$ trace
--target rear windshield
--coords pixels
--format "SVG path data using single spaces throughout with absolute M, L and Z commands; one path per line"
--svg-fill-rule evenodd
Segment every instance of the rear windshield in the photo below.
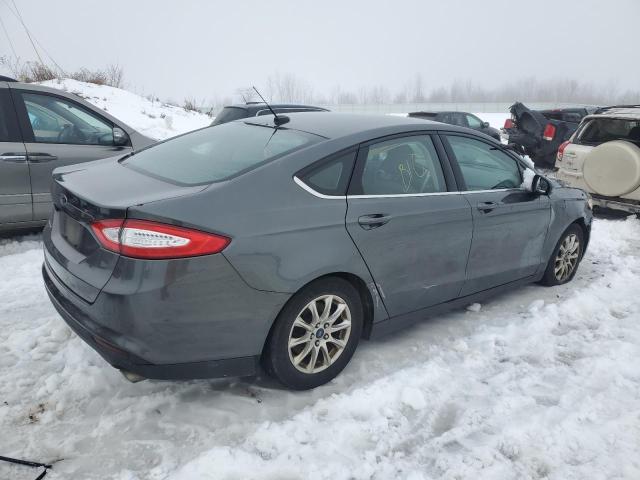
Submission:
M 596 118 L 588 121 L 582 129 L 578 137 L 579 144 L 598 145 L 605 142 L 616 140 L 625 140 L 640 143 L 640 120 L 630 120 L 610 118 Z
M 249 115 L 246 109 L 242 108 L 234 107 L 225 107 L 215 118 L 211 125 L 217 125 L 248 117 Z
M 270 161 L 319 141 L 322 137 L 300 131 L 252 125 L 241 122 L 234 122 L 203 129 L 180 136 L 161 143 L 139 152 L 123 161 L 123 165 L 158 178 L 182 185 L 195 185 L 206 184 L 224 180 L 238 175 Z

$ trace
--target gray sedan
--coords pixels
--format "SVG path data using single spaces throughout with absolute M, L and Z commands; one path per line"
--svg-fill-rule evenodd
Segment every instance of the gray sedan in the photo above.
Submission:
M 146 378 L 168 379 L 252 375 L 261 367 L 291 389 L 313 388 L 334 378 L 349 362 L 360 339 L 381 335 L 445 310 L 478 301 L 503 290 L 530 282 L 555 285 L 571 281 L 588 244 L 592 217 L 586 194 L 538 175 L 527 183 L 526 163 L 489 137 L 460 127 L 402 117 L 296 113 L 287 118 L 260 117 L 209 127 L 174 138 L 132 155 L 56 169 L 52 193 L 55 209 L 44 233 L 45 259 L 42 276 L 53 304 L 74 331 L 131 380 Z

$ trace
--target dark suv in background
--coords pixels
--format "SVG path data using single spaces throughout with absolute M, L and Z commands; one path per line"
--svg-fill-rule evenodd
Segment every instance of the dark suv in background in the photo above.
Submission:
M 155 142 L 107 113 L 71 93 L 38 85 L 21 83 L 7 77 L 0 76 L 0 231 L 13 230 L 42 226 L 49 216 L 52 206 L 50 191 L 52 171 L 58 167 L 125 154 L 142 148 Z
M 488 122 L 484 122 L 479 118 L 471 113 L 454 111 L 444 111 L 442 112 L 412 112 L 408 114 L 409 117 L 435 121 L 439 122 L 473 129 L 490 136 L 500 142 L 500 131 L 497 129 L 490 126 Z
M 265 103 L 261 102 L 247 102 L 249 103 L 226 106 L 223 109 L 215 118 L 211 125 L 217 125 L 244 118 L 253 117 L 272 114 Z M 328 110 L 320 107 L 296 104 L 270 104 L 271 108 L 277 113 L 283 113 L 281 114 L 300 112 L 327 112 Z

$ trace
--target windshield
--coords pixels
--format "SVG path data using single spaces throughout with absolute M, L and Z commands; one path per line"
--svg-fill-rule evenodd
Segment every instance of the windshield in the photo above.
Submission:
M 224 180 L 238 175 L 265 163 L 319 141 L 322 137 L 304 132 L 253 125 L 240 122 L 234 122 L 213 127 L 204 128 L 166 141 L 139 152 L 123 161 L 123 165 L 169 182 L 187 185 L 206 184 Z

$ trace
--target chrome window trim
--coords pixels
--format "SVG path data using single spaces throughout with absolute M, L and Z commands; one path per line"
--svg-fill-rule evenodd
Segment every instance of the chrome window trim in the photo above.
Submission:
M 454 191 L 407 194 L 390 194 L 368 195 L 350 195 L 346 196 L 326 195 L 318 192 L 306 184 L 298 176 L 293 176 L 294 182 L 304 190 L 313 195 L 321 199 L 340 200 L 344 200 L 348 198 L 356 199 L 391 198 L 418 197 L 452 195 L 464 195 L 480 193 L 489 193 L 513 191 L 527 191 L 523 188 L 509 188 L 484 190 Z
M 295 183 L 303 189 L 309 193 L 319 198 L 333 200 L 346 200 L 347 196 L 327 195 L 318 192 L 309 186 L 305 183 L 298 177 L 294 176 L 293 178 Z
M 349 195 L 348 198 L 360 199 L 383 198 L 393 198 L 416 197 L 436 196 L 449 195 L 460 195 L 464 192 L 454 191 L 448 191 L 444 192 L 417 193 L 413 194 L 387 194 L 365 195 Z

